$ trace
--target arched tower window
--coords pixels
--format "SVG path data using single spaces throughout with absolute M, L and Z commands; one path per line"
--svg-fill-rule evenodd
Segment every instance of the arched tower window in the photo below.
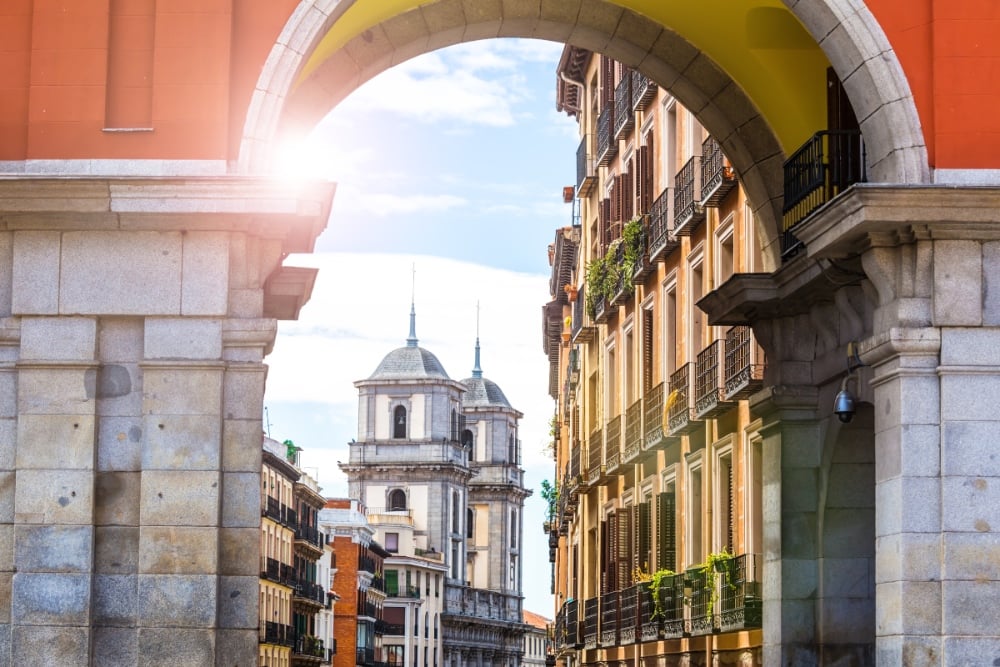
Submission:
M 513 434 L 510 434 L 509 439 L 508 458 L 508 462 L 513 464 L 516 463 L 515 439 Z
M 388 509 L 391 511 L 407 509 L 407 501 L 405 493 L 402 489 L 394 489 L 389 495 Z
M 472 508 L 467 508 L 466 535 L 467 539 L 472 539 L 474 531 L 474 512 Z
M 399 405 L 395 407 L 393 414 L 393 439 L 405 439 L 407 436 L 407 412 L 405 406 Z
M 458 415 L 457 411 L 453 407 L 451 414 L 451 440 L 456 443 L 459 439 L 458 424 Z

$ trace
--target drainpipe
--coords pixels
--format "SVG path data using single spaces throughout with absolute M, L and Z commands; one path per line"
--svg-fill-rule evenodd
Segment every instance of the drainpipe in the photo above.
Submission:
M 572 79 L 566 75 L 565 71 L 559 71 L 559 79 L 566 83 L 577 86 L 579 89 L 579 99 L 582 100 L 584 96 L 585 87 L 583 82 Z M 570 107 L 567 105 L 560 105 L 559 111 L 568 111 L 574 114 L 581 113 L 582 109 L 578 107 Z

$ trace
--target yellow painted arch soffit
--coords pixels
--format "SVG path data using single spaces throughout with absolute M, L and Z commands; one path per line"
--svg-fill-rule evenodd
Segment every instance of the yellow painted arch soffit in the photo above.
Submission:
M 778 0 L 606 0 L 641 15 L 677 33 L 709 57 L 740 86 L 759 109 L 775 133 L 787 156 L 826 124 L 826 68 L 830 65 L 825 55 L 794 15 Z M 387 20 L 423 5 L 432 4 L 424 0 L 355 0 L 318 43 L 303 69 L 301 81 L 353 38 Z

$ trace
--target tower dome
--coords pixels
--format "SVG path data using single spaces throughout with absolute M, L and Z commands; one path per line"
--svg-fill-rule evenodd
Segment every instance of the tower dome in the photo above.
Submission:
M 415 308 L 411 303 L 410 324 L 410 330 L 406 346 L 395 349 L 385 356 L 368 380 L 405 380 L 450 379 L 442 364 L 434 354 L 427 350 L 418 346 L 418 340 L 415 333 Z
M 475 351 L 475 364 L 471 377 L 461 381 L 466 387 L 466 391 L 463 397 L 463 403 L 467 408 L 472 407 L 497 407 L 513 409 L 500 387 L 494 382 L 483 377 L 480 365 L 480 343 L 477 335 Z

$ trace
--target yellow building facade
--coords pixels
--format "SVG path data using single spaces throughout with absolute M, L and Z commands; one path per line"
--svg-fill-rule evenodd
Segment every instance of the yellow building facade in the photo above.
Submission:
M 555 439 L 557 493 L 548 523 L 557 605 L 555 648 L 564 664 L 673 665 L 751 665 L 760 663 L 763 523 L 759 422 L 751 419 L 746 397 L 760 386 L 765 360 L 748 327 L 711 327 L 697 302 L 735 274 L 760 270 L 751 209 L 728 160 L 690 112 L 645 77 L 604 56 L 567 46 L 559 66 L 558 106 L 578 119 L 581 135 L 574 188 L 574 225 L 557 231 L 552 257 L 551 301 L 545 309 L 545 343 L 550 362 L 550 392 L 557 401 Z
M 290 667 L 295 636 L 293 625 L 293 607 L 292 600 L 295 583 L 295 525 L 293 509 L 295 505 L 295 480 L 299 472 L 283 458 L 273 442 L 264 441 L 261 483 L 261 570 L 259 609 L 260 626 L 259 663 L 260 667 Z

